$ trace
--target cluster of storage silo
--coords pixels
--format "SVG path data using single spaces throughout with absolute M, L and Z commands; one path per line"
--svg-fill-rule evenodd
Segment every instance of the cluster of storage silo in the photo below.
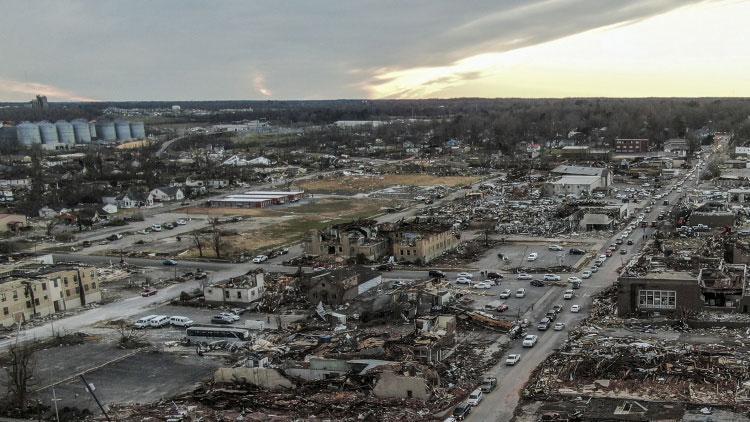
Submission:
M 28 146 L 35 144 L 50 145 L 64 145 L 89 144 L 95 139 L 106 142 L 125 141 L 145 138 L 145 127 L 143 122 L 130 122 L 126 120 L 101 120 L 93 123 L 82 119 L 77 119 L 70 122 L 59 120 L 54 123 L 44 121 L 35 123 L 29 122 L 22 122 L 16 126 L 16 138 L 22 144 Z

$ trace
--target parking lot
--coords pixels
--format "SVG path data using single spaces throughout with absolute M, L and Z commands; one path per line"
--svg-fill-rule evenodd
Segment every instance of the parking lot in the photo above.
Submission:
M 568 254 L 571 247 L 586 250 L 589 245 L 584 245 L 578 244 L 572 245 L 562 244 L 563 251 L 555 251 L 547 249 L 553 243 L 541 242 L 536 243 L 518 242 L 513 242 L 500 245 L 487 251 L 475 264 L 476 268 L 489 269 L 506 269 L 521 267 L 532 268 L 544 268 L 556 266 L 574 266 L 581 256 Z M 538 255 L 536 260 L 532 261 L 527 261 L 528 255 L 535 251 Z M 501 259 L 497 254 L 502 254 L 507 260 Z

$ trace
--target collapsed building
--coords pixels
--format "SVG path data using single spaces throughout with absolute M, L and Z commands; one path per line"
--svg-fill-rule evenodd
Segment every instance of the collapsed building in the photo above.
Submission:
M 305 276 L 301 282 L 301 289 L 311 304 L 341 305 L 350 301 L 382 283 L 382 275 L 365 267 L 353 266 L 313 273 Z
M 322 230 L 313 229 L 309 231 L 303 243 L 305 254 L 309 255 L 326 257 L 340 257 L 346 259 L 362 257 L 370 261 L 375 261 L 388 254 L 388 240 L 379 234 L 376 220 L 356 220 L 351 222 L 334 225 Z
M 382 223 L 378 228 L 388 240 L 389 248 L 396 261 L 422 264 L 426 264 L 444 253 L 457 247 L 459 243 L 460 236 L 455 233 L 451 224 L 429 219 L 416 217 L 411 220 L 403 220 L 393 223 Z
M 264 274 L 261 270 L 205 286 L 204 285 L 203 292 L 206 304 L 219 305 L 236 305 L 240 306 L 249 304 L 258 301 L 262 298 L 265 291 Z
M 648 252 L 631 261 L 623 270 L 617 281 L 618 289 L 617 309 L 619 316 L 664 314 L 675 316 L 690 316 L 705 311 L 739 312 L 746 313 L 750 312 L 750 288 L 748 281 L 746 264 L 728 264 L 723 257 L 723 245 L 717 245 L 714 238 L 699 241 L 697 247 L 677 251 L 671 246 L 662 244 L 661 248 L 668 253 L 660 253 L 653 243 L 646 248 Z

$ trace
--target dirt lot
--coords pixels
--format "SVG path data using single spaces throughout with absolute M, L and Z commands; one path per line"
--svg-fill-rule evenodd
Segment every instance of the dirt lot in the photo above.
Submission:
M 299 186 L 307 192 L 316 193 L 365 193 L 393 186 L 401 185 L 424 186 L 445 185 L 451 187 L 460 186 L 474 183 L 480 179 L 479 177 L 461 176 L 447 176 L 443 177 L 425 174 L 388 174 L 386 175 L 358 176 L 342 176 L 316 180 L 306 180 L 299 183 Z
M 328 198 L 314 200 L 301 205 L 275 208 L 257 209 L 214 208 L 208 209 L 195 209 L 190 212 L 252 217 L 241 222 L 228 224 L 221 227 L 227 230 L 238 234 L 226 236 L 225 240 L 232 255 L 238 255 L 244 252 L 246 256 L 255 254 L 274 247 L 288 244 L 301 239 L 307 231 L 324 227 L 328 225 L 359 218 L 367 218 L 379 214 L 382 208 L 392 206 L 392 201 L 364 199 L 347 199 Z M 198 256 L 198 250 L 194 247 L 185 256 Z M 211 256 L 211 251 L 204 250 L 204 256 Z

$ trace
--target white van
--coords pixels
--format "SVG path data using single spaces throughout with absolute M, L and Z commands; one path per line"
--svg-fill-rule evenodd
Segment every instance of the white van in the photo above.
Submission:
M 159 224 L 153 224 L 151 227 L 152 230 L 157 232 L 161 232 L 162 230 L 162 226 Z
M 164 315 L 158 315 L 149 321 L 150 326 L 156 328 L 162 327 L 170 323 L 170 319 L 168 316 Z
M 150 326 L 150 322 L 152 319 L 157 317 L 157 315 L 148 315 L 150 316 L 146 316 L 139 319 L 134 323 L 134 327 L 138 329 L 140 329 L 145 328 Z
M 186 317 L 182 316 L 171 316 L 169 319 L 169 323 L 174 326 L 183 327 L 188 327 L 192 326 L 194 322 L 190 319 Z
M 482 389 L 476 389 L 470 394 L 468 399 L 467 402 L 473 406 L 478 406 L 481 402 L 483 398 L 483 394 L 481 390 Z

